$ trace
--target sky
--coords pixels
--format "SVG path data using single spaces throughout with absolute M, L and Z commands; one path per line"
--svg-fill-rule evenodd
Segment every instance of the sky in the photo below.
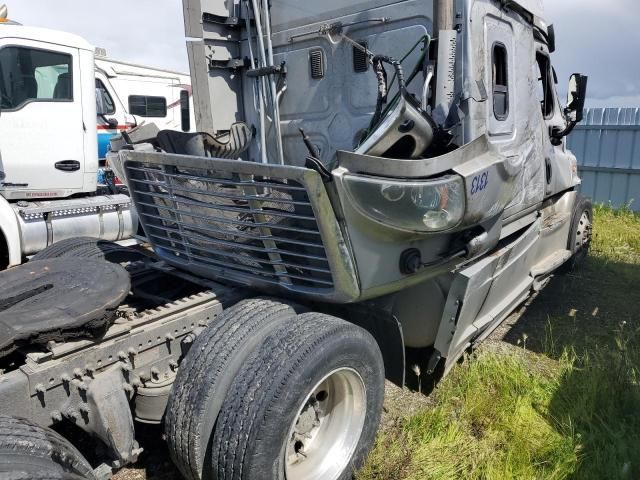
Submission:
M 640 107 L 640 64 L 638 51 L 640 47 L 640 29 L 636 26 L 640 13 L 640 0 L 545 0 L 546 20 L 556 26 L 557 50 L 552 60 L 558 73 L 560 84 L 559 89 L 564 92 L 570 73 L 582 73 L 589 76 L 588 107 Z M 116 59 L 182 71 L 189 71 L 185 45 L 181 0 L 54 0 L 0 0 L 7 3 L 11 18 L 26 25 L 46 27 L 76 33 L 95 45 L 106 49 L 109 56 Z

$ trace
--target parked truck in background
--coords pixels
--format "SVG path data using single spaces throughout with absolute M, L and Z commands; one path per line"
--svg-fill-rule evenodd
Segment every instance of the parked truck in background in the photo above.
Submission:
M 167 129 L 188 132 L 195 131 L 195 122 L 190 78 L 189 74 L 119 61 L 107 58 L 104 51 L 96 48 L 96 85 L 98 100 L 98 157 L 104 161 L 109 145 L 110 139 L 121 132 L 144 123 L 153 123 L 161 130 Z
M 0 149 L 2 157 L 0 164 L 0 269 L 21 264 L 25 256 L 32 255 L 55 242 L 76 236 L 89 235 L 108 240 L 124 240 L 137 231 L 137 221 L 128 198 L 117 189 L 106 187 L 104 159 L 110 139 L 115 135 L 146 122 L 154 122 L 159 128 L 193 131 L 194 123 L 189 75 L 116 61 L 102 56 L 94 59 L 93 47 L 77 36 L 45 29 L 26 27 L 6 20 L 0 24 Z
M 296 7 L 284 0 L 185 0 L 185 21 L 199 134 L 164 131 L 146 143 L 119 142 L 108 158 L 129 189 L 154 254 L 124 249 L 89 238 L 60 242 L 44 250 L 35 261 L 0 274 L 0 473 L 101 478 L 139 457 L 135 422 L 163 425 L 171 456 L 185 478 L 232 480 L 344 480 L 352 478 L 373 444 L 382 412 L 385 378 L 402 386 L 410 370 L 437 380 L 561 268 L 570 268 L 586 255 L 591 240 L 591 203 L 579 195 L 576 159 L 566 148 L 565 137 L 582 118 L 587 77 L 572 75 L 566 105 L 557 96 L 550 56 L 555 47 L 554 29 L 544 23 L 541 0 L 336 0 Z M 104 448 L 103 464 L 95 468 L 60 433 L 70 424 L 96 437 Z

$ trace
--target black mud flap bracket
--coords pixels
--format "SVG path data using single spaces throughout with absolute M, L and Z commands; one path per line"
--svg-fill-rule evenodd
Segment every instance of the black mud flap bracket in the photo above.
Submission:
M 129 398 L 133 391 L 125 378 L 129 371 L 121 365 L 99 375 L 90 382 L 76 380 L 76 386 L 80 392 L 80 398 L 79 405 L 69 405 L 64 411 L 63 415 L 71 420 L 84 431 L 99 438 L 108 448 L 114 459 L 111 465 L 114 468 L 120 468 L 127 464 L 135 462 L 142 451 L 135 439 L 135 433 Z

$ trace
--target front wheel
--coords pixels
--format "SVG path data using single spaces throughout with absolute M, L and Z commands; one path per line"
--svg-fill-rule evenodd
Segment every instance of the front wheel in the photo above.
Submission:
M 228 394 L 217 422 L 211 454 L 214 478 L 244 480 L 264 479 L 289 480 L 349 480 L 362 464 L 374 442 L 380 418 L 384 396 L 384 367 L 381 353 L 373 337 L 363 329 L 333 317 L 311 313 L 302 315 L 274 331 L 248 360 L 236 378 Z
M 591 200 L 581 195 L 577 196 L 572 218 L 572 223 L 567 246 L 568 250 L 572 253 L 572 257 L 565 265 L 565 271 L 573 271 L 583 262 L 588 255 L 592 240 L 593 222 L 593 208 Z

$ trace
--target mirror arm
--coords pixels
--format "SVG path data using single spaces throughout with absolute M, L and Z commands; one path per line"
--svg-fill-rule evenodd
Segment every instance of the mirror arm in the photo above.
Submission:
M 575 121 L 570 121 L 565 129 L 561 130 L 556 127 L 554 127 L 551 133 L 551 141 L 554 146 L 559 146 L 563 138 L 569 135 L 575 128 L 579 122 Z
M 118 123 L 116 119 L 110 118 L 109 118 L 104 114 L 98 114 L 98 115 L 109 127 L 113 128 L 117 128 Z M 114 125 L 115 123 L 115 127 Z

